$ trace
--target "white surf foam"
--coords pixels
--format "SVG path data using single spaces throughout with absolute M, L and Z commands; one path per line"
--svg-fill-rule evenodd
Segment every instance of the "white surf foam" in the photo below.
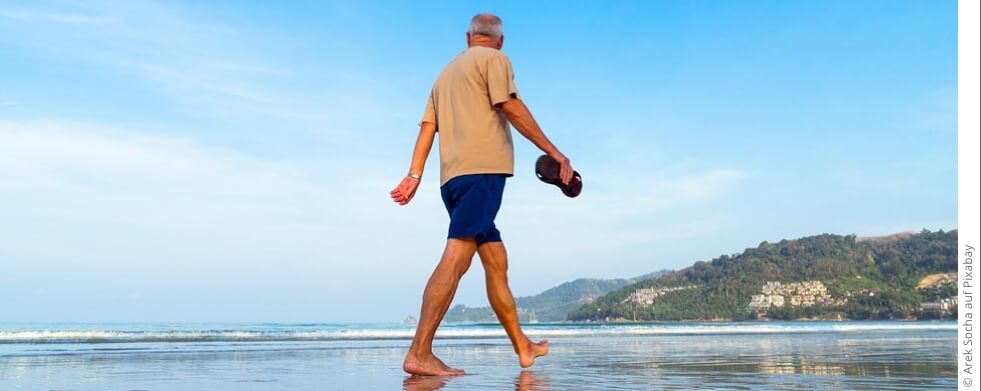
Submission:
M 206 330 L 121 331 L 117 330 L 26 330 L 0 331 L 0 343 L 95 343 L 128 342 L 289 341 L 373 340 L 396 339 L 411 339 L 415 332 L 414 328 L 403 327 L 354 327 L 343 329 L 305 329 L 299 330 L 280 327 L 274 329 L 250 329 L 244 324 L 242 329 Z M 792 333 L 831 333 L 889 331 L 895 332 L 910 331 L 956 330 L 957 325 L 953 322 L 924 322 L 894 323 L 887 322 L 789 323 L 669 323 L 647 324 L 537 324 L 525 325 L 524 329 L 527 334 L 544 337 L 563 337 L 669 335 L 708 335 Z M 506 338 L 506 333 L 497 325 L 464 325 L 454 324 L 441 327 L 437 332 L 437 338 Z

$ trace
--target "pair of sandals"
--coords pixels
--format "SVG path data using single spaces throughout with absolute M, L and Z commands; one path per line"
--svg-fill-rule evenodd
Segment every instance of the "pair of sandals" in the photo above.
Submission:
M 536 176 L 543 182 L 557 186 L 567 197 L 573 198 L 579 195 L 582 189 L 582 176 L 576 171 L 573 172 L 573 176 L 568 184 L 563 184 L 560 175 L 560 165 L 555 159 L 547 155 L 542 155 L 537 160 L 535 166 Z

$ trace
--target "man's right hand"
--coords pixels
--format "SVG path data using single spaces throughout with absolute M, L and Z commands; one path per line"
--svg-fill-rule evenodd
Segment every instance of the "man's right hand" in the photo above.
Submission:
M 421 180 L 412 177 L 406 176 L 395 189 L 393 189 L 390 193 L 392 200 L 400 205 L 405 205 L 409 203 L 414 196 Z
M 557 161 L 560 167 L 560 178 L 563 184 L 568 185 L 572 178 L 574 170 L 573 169 L 570 160 L 564 155 L 560 152 L 556 151 L 548 155 Z

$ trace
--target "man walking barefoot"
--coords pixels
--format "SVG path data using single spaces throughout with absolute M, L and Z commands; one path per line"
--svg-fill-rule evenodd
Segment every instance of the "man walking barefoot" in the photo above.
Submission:
M 463 370 L 450 368 L 432 353 L 432 343 L 436 330 L 452 301 L 460 279 L 470 267 L 473 255 L 477 253 L 485 270 L 487 295 L 493 309 L 509 338 L 523 368 L 533 365 L 536 358 L 548 353 L 548 341 L 533 343 L 521 330 L 514 300 L 507 282 L 507 254 L 494 220 L 500 206 L 506 177 L 513 176 L 513 146 L 508 122 L 514 125 L 521 134 L 559 163 L 561 180 L 567 184 L 574 174 L 570 162 L 545 136 L 527 108 L 519 98 L 510 61 L 500 50 L 504 42 L 500 18 L 490 14 L 477 14 L 472 20 L 466 36 L 468 47 L 447 65 L 434 83 L 420 127 L 409 173 L 390 194 L 395 203 L 406 205 L 413 198 L 421 180 L 425 164 L 437 131 L 439 135 L 441 195 L 450 217 L 448 238 L 442 257 L 427 284 L 415 335 L 402 367 L 410 374 L 447 376 L 464 374 Z

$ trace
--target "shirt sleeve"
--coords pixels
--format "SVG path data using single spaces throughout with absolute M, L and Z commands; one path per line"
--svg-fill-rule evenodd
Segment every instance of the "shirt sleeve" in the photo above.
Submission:
M 436 114 L 433 93 L 431 92 L 427 101 L 426 107 L 422 118 L 419 123 L 420 127 L 424 122 L 428 122 L 432 123 L 438 127 Z
M 518 98 L 518 91 L 514 82 L 514 73 L 509 59 L 503 55 L 498 55 L 490 59 L 488 63 L 486 72 L 487 88 L 492 105 L 497 105 L 503 103 L 512 98 Z

